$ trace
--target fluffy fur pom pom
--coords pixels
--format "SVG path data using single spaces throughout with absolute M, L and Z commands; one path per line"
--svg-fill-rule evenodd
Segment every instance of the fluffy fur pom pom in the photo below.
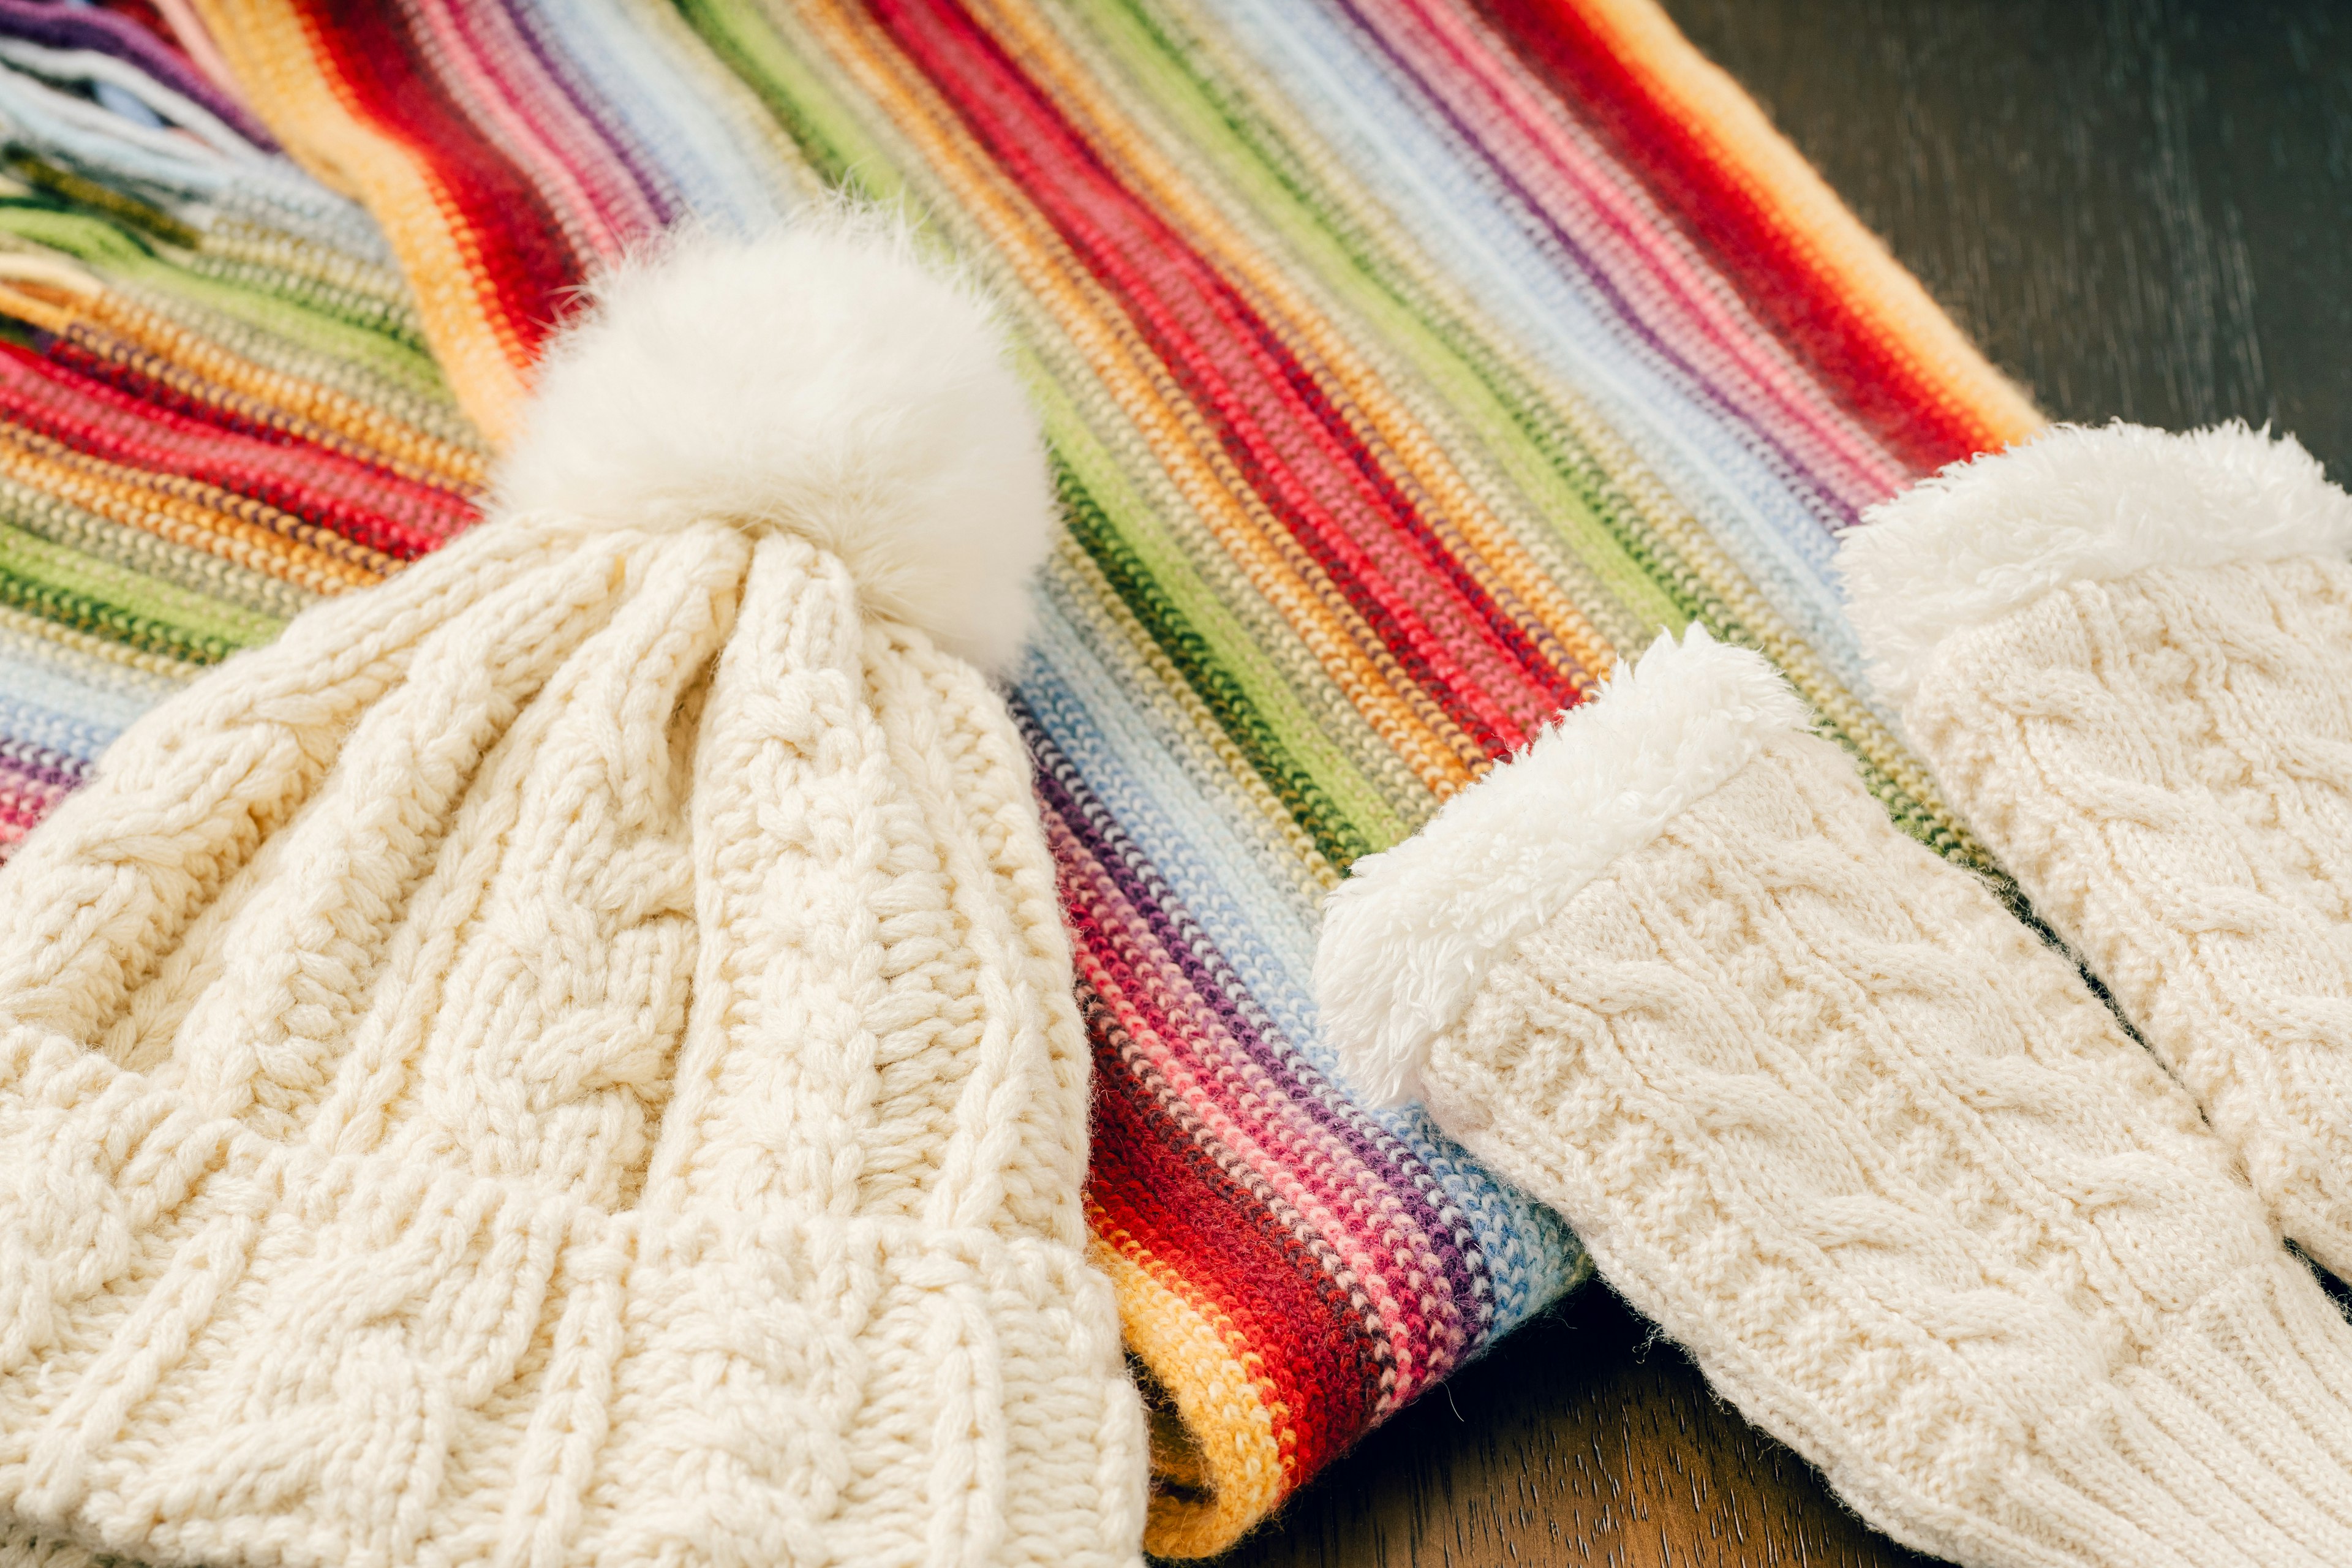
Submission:
M 870 612 L 920 627 L 945 647 L 1000 673 L 1016 658 L 1029 629 L 1028 580 L 1050 546 L 1055 514 L 1036 420 L 990 310 L 973 289 L 922 259 L 903 226 L 878 216 L 835 214 L 751 239 L 690 234 L 619 268 L 593 287 L 593 308 L 557 339 L 545 359 L 525 432 L 504 461 L 498 489 L 501 507 L 618 527 L 667 528 L 713 521 L 803 534 L 845 563 Z
M 1775 734 L 1807 727 L 1804 703 L 1760 655 L 1717 642 L 1695 624 L 1681 643 L 1664 634 L 1638 661 L 1622 661 L 1604 688 L 1547 728 L 1527 748 L 1448 802 L 1414 838 L 1359 861 L 1327 905 L 1313 972 L 1318 1007 L 1345 1078 L 1370 1104 L 1394 1106 L 1418 1098 L 1421 1066 L 1435 1039 L 1462 1017 L 1491 963 L 1549 919 L 1615 858 L 1649 841 L 1677 814 L 1738 772 Z

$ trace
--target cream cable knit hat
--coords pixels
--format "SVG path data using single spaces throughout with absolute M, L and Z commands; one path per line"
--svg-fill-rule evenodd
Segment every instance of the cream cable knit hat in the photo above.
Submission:
M 1905 1542 L 1966 1564 L 2206 1568 L 2352 1562 L 2352 1331 L 2270 1227 L 2258 1202 L 2186 1094 L 2119 1029 L 2064 959 L 2033 940 L 1979 882 L 1901 835 L 1764 661 L 1693 631 L 1680 646 L 1665 639 L 1520 756 L 1462 795 L 1410 844 L 1361 862 L 1328 908 L 1316 978 L 1345 1070 L 1394 1087 L 1412 1075 L 1445 1131 L 1568 1218 L 1612 1286 L 1677 1340 L 1741 1412 L 1814 1461 L 1864 1517 Z M 1381 1032 L 1393 996 L 1418 1009 L 1409 1031 Z
M 698 242 L 619 276 L 555 353 L 493 521 L 379 589 L 316 610 L 142 720 L 105 757 L 99 779 L 31 837 L 0 885 L 0 1510 L 12 1527 L 161 1564 L 1107 1564 L 1138 1559 L 1147 1479 L 1141 1408 L 1125 1377 L 1113 1300 L 1083 1255 L 1087 1055 L 1026 762 L 1001 700 L 962 655 L 1009 658 L 1053 518 L 1036 430 L 984 311 L 887 231 L 839 222 L 747 243 Z
M 2121 1007 L 2236 1148 L 2283 1229 L 2337 1273 L 2352 1278 L 2352 501 L 2297 445 L 2231 426 L 2183 436 L 2121 426 L 2055 431 L 2025 447 L 1951 469 L 1877 510 L 1840 548 L 1853 614 L 1887 694 L 1950 799 L 2051 922 L 2110 986 Z

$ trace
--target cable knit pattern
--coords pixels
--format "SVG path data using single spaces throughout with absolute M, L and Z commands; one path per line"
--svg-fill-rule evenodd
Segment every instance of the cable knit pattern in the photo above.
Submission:
M 2276 1238 L 2192 1104 L 2115 1026 L 2063 961 L 2039 946 L 1978 883 L 1897 833 L 1832 746 L 1791 735 L 1612 868 L 1494 970 L 1461 1028 L 1436 1043 L 1426 1073 L 1440 1121 L 1570 1220 L 1609 1280 L 1681 1343 L 1746 1415 L 1813 1459 L 1866 1519 L 1908 1544 L 1970 1564 L 2339 1564 L 2352 1554 L 2352 1332 Z
M 2352 569 L 2341 557 L 2352 531 L 2352 504 L 2295 447 L 2240 433 L 2229 453 L 2210 432 L 2192 439 L 2140 433 L 2165 471 L 2195 467 L 2198 479 L 2148 497 L 2126 522 L 2166 543 L 2123 574 L 2082 574 L 2016 608 L 1952 630 L 1934 645 L 1904 712 L 1906 724 L 1946 791 L 2046 917 L 2112 989 L 2122 1008 L 2238 1151 L 2281 1227 L 2338 1274 L 2352 1275 Z M 1889 520 L 1915 532 L 1963 527 L 1985 554 L 2034 525 L 2033 491 L 2003 491 L 2005 457 L 1981 460 L 1935 492 L 1895 503 Z M 2075 444 L 2076 485 L 2126 497 L 2145 490 L 2146 453 L 2086 454 Z M 2217 545 L 2243 538 L 2245 558 L 2213 561 Z M 1890 606 L 1910 590 L 1890 581 L 1874 597 Z M 2263 458 L 2294 482 L 2256 482 Z M 1952 514 L 1989 492 L 2007 505 Z M 2277 556 L 2278 538 L 2307 552 Z
M 1137 1561 L 1145 1500 L 1144 1429 L 1108 1282 L 1087 1264 L 1082 1205 L 1088 1061 L 1049 860 L 1017 731 L 984 678 L 915 629 L 869 615 L 844 561 L 793 530 L 715 521 L 636 530 L 541 514 L 494 521 L 373 592 L 320 610 L 143 718 L 9 866 L 0 915 L 0 1505 L 17 1534 L 164 1563 L 320 1564 L 1108 1564 Z
M 2119 1029 L 2070 965 L 2011 919 L 1987 888 L 1898 832 L 1834 745 L 1783 727 L 1738 771 L 1610 859 L 1539 926 L 1495 957 L 1461 1021 L 1433 1040 L 1421 1071 L 1430 1110 L 1451 1133 L 1569 1219 L 1610 1282 L 1675 1339 L 1743 1413 L 1813 1460 L 1864 1517 L 1903 1542 L 1966 1564 L 2178 1568 L 2352 1562 L 2352 1331 L 2269 1226 L 2258 1201 L 2185 1093 Z M 1640 702 L 1639 683 L 1597 700 Z

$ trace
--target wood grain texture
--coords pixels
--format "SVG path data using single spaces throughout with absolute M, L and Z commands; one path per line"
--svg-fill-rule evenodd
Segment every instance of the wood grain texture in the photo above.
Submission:
M 2237 416 L 2296 433 L 2340 479 L 2352 467 L 2352 8 L 2336 0 L 1665 0 L 1692 42 L 1735 75 L 1839 193 L 1989 353 L 2056 418 L 2185 426 Z
M 1519 1332 L 1386 1425 L 1286 1504 L 1282 1515 L 1223 1561 L 1224 1568 L 1344 1568 L 1572 1564 L 1579 1568 L 1738 1568 L 1762 1564 L 1834 1568 L 1907 1568 L 1928 1562 L 1876 1536 L 1837 1503 L 1811 1468 L 1716 1401 L 1688 1360 L 1597 1283 Z
M 2339 480 L 2352 476 L 2352 7 L 2335 0 L 1665 0 L 1692 40 L 1735 76 L 1967 330 L 2057 418 L 2183 426 L 2236 416 L 2297 433 Z M 1847 1568 L 1925 1563 L 1871 1532 L 1832 1499 L 1811 1468 L 1715 1402 L 1689 1362 L 1596 1285 L 1377 1431 L 1226 1561 L 1236 1568 L 1477 1568 L 1559 1563 L 1633 1568 L 1765 1563 Z

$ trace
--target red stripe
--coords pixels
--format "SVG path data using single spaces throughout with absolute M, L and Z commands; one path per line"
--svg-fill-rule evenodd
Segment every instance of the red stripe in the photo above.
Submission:
M 1220 1172 L 1207 1152 L 1158 1114 L 1118 1055 L 1118 1028 L 1099 1005 L 1088 1009 L 1097 1053 L 1095 1119 L 1087 1192 L 1115 1229 L 1124 1231 L 1197 1296 L 1227 1319 L 1283 1407 L 1275 1426 L 1293 1481 L 1313 1474 L 1361 1434 L 1371 1417 L 1369 1395 L 1378 1374 L 1362 1355 L 1362 1343 L 1334 1319 L 1313 1288 L 1316 1270 L 1302 1268 L 1288 1237 L 1272 1231 L 1265 1210 Z
M 475 520 L 475 509 L 445 492 L 417 485 L 308 443 L 237 434 L 177 413 L 0 342 L 0 416 L 110 462 L 184 476 L 252 498 L 339 534 L 405 560 L 428 552 Z
M 1924 374 L 1811 261 L 1799 238 L 1774 221 L 1776 213 L 1714 157 L 1675 105 L 1612 53 L 1572 0 L 1477 0 L 1488 19 L 1570 113 L 1592 126 L 1643 180 L 1663 206 L 1734 278 L 1742 296 L 1850 410 L 1916 470 L 1927 471 L 2002 445 L 2000 437 Z
M 950 0 L 872 0 L 873 14 L 1097 280 L 1115 299 L 1192 403 L 1221 453 L 1318 565 L 1423 695 L 1491 755 L 1524 742 L 1519 716 L 1542 717 L 1573 699 L 1574 687 L 1436 540 L 1411 502 L 1278 332 L 1207 259 L 1123 184 L 1017 64 Z M 1493 690 L 1462 668 L 1455 649 L 1463 640 L 1479 646 L 1519 689 Z M 1410 574 L 1412 593 L 1391 572 Z
M 533 184 L 475 128 L 433 76 L 394 6 L 328 4 L 326 0 L 304 0 L 304 26 L 326 55 L 325 67 L 347 89 L 356 115 L 413 153 L 424 165 L 446 207 L 442 216 L 468 256 L 474 289 L 499 319 L 519 363 L 528 363 L 562 314 L 568 290 L 585 275 L 588 258 L 574 254 Z
M 1048 832 L 1084 975 L 1138 1044 L 1126 1070 L 1154 1084 L 1152 1093 L 1177 1136 L 1232 1152 L 1231 1179 L 1281 1229 L 1335 1323 L 1358 1342 L 1360 1358 L 1378 1383 L 1367 1397 L 1408 1396 L 1434 1372 L 1441 1375 L 1459 1355 L 1464 1337 L 1454 1309 L 1457 1285 L 1440 1266 L 1419 1291 L 1385 1288 L 1418 1271 L 1413 1263 L 1444 1248 L 1447 1238 L 1401 1209 L 1383 1212 L 1348 1174 L 1357 1155 L 1339 1130 L 1320 1123 L 1314 1104 L 1293 1098 L 1293 1087 L 1261 1070 L 1213 1006 L 1194 990 L 1165 932 L 1130 901 L 1103 861 L 1101 840 L 1080 837 L 1066 819 L 1053 818 Z M 1373 1267 L 1349 1289 L 1336 1283 L 1359 1265 L 1341 1247 L 1360 1247 Z M 1297 1186 L 1284 1191 L 1283 1177 L 1260 1167 L 1238 1144 L 1254 1142 Z M 1317 1226 L 1317 1214 L 1343 1217 L 1349 1243 L 1336 1243 Z M 1395 1331 L 1402 1331 L 1410 1361 L 1399 1364 L 1386 1359 Z M 1190 1075 L 1188 1085 L 1162 1079 L 1162 1075 Z M 1336 1149 L 1317 1142 L 1321 1135 L 1342 1139 Z
M 1289 1232 L 1264 1194 L 1222 1161 L 1220 1146 L 1199 1127 L 1154 1064 L 1154 1058 L 1215 1056 L 1216 1025 L 1171 1007 L 1172 994 L 1129 958 L 1133 929 L 1089 893 L 1089 882 L 1101 872 L 1068 831 L 1049 822 L 1065 915 L 1076 952 L 1079 998 L 1096 1058 L 1097 1120 L 1088 1181 L 1091 1197 L 1193 1289 L 1208 1297 L 1232 1320 L 1295 1422 L 1312 1415 L 1286 1448 L 1309 1475 L 1368 1426 L 1380 1394 L 1382 1367 L 1359 1301 L 1320 1266 L 1307 1240 Z

